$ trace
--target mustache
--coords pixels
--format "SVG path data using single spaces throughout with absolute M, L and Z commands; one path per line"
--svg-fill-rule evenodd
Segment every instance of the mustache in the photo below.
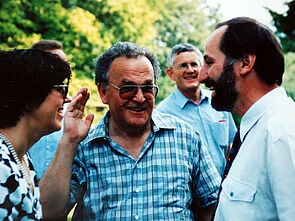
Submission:
M 217 83 L 213 80 L 209 78 L 208 78 L 201 83 L 204 83 L 206 87 L 212 90 L 213 90 L 217 87 Z

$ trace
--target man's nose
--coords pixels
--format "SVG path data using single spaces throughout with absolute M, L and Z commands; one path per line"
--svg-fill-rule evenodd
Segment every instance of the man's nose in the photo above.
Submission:
M 193 68 L 191 64 L 188 64 L 187 67 L 186 72 L 189 72 L 190 73 L 195 71 L 196 69 L 197 68 Z
M 137 92 L 133 98 L 134 99 L 138 102 L 142 102 L 146 99 L 145 98 L 144 94 L 141 88 L 139 88 L 138 87 Z
M 199 82 L 202 82 L 206 80 L 207 78 L 208 80 L 208 73 L 207 69 L 203 66 L 199 72 L 198 78 Z

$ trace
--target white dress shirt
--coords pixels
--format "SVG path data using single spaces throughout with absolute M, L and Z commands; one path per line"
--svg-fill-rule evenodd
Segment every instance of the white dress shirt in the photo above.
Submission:
M 295 220 L 295 102 L 290 98 L 288 98 L 284 88 L 276 88 L 264 96 L 253 105 L 251 107 L 242 118 L 240 128 L 241 138 L 242 144 L 229 172 L 222 185 L 222 190 L 214 221 L 237 221 L 290 220 Z

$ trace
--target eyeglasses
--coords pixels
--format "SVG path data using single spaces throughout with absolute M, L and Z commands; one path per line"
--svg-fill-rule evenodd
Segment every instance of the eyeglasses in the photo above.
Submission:
M 68 91 L 68 86 L 67 84 L 64 84 L 60 85 L 53 85 L 53 88 L 56 90 L 62 95 L 63 99 L 66 99 Z
M 137 93 L 140 87 L 144 96 L 147 100 L 150 100 L 157 96 L 158 91 L 158 87 L 155 85 L 124 85 L 120 87 L 117 86 L 109 82 L 108 83 L 108 84 L 119 90 L 119 96 L 123 99 L 130 99 L 134 97 Z
M 193 62 L 191 63 L 182 63 L 176 66 L 176 69 L 179 69 L 181 71 L 187 71 L 187 70 L 189 66 L 190 65 L 193 70 L 196 70 L 200 68 L 202 66 L 198 65 L 198 63 Z

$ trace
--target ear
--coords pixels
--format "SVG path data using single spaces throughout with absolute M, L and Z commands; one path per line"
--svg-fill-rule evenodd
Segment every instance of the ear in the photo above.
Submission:
M 170 79 L 174 81 L 175 81 L 173 74 L 172 68 L 168 68 L 167 70 L 166 68 L 166 72 Z
M 240 74 L 243 75 L 244 75 L 252 71 L 254 65 L 256 60 L 256 55 L 252 54 L 254 55 L 247 55 L 243 58 L 241 62 L 243 63 L 241 63 Z
M 107 91 L 106 90 L 102 85 L 103 84 L 99 83 L 98 82 L 97 87 L 101 100 L 104 104 L 108 104 L 109 103 L 107 95 Z

